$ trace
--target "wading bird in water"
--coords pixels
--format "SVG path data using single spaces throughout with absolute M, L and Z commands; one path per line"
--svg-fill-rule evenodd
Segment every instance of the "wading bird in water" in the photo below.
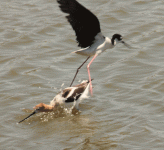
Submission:
M 68 103 L 74 103 L 74 107 L 78 110 L 80 109 L 78 107 L 81 100 L 83 96 L 84 93 L 84 98 L 88 95 L 89 91 L 89 81 L 82 81 L 84 82 L 80 82 L 82 83 L 75 86 L 66 88 L 56 95 L 52 101 L 50 103 L 50 105 L 49 105 L 42 103 L 39 104 L 34 107 L 35 110 L 28 116 L 22 120 L 17 123 L 20 123 L 27 119 L 33 115 L 40 112 L 51 112 L 57 110 L 57 108 L 63 104 Z
M 92 85 L 91 80 L 90 69 L 89 68 L 94 59 L 101 53 L 105 51 L 106 49 L 110 49 L 114 47 L 117 43 L 122 43 L 126 46 L 129 47 L 129 45 L 124 42 L 122 36 L 119 34 L 114 34 L 111 39 L 102 35 L 98 18 L 90 11 L 75 0 L 57 0 L 58 3 L 60 8 L 63 12 L 69 14 L 66 17 L 68 21 L 72 27 L 75 32 L 77 38 L 76 39 L 78 43 L 78 46 L 82 48 L 82 49 L 72 52 L 74 53 L 87 56 L 87 58 L 77 70 L 75 75 L 71 83 L 70 87 L 71 87 L 76 77 L 76 76 L 80 69 L 91 56 L 93 56 L 92 60 L 91 60 L 87 66 L 88 76 L 89 76 L 90 88 L 91 96 L 92 94 Z

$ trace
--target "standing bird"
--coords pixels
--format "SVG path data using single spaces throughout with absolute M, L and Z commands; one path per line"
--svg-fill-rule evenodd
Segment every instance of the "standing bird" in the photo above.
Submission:
M 86 96 L 87 96 L 89 92 L 89 85 L 90 85 L 88 80 L 86 81 L 82 81 L 81 84 L 76 85 L 72 87 L 68 87 L 66 88 L 62 91 L 58 93 L 50 103 L 50 105 L 49 105 L 42 103 L 39 104 L 34 107 L 35 110 L 28 116 L 22 120 L 17 123 L 20 123 L 27 119 L 33 115 L 40 112 L 51 112 L 57 110 L 58 106 L 59 106 L 66 103 L 74 103 L 74 107 L 78 110 L 80 109 L 78 108 L 80 101 Z
M 75 0 L 56 0 L 59 4 L 60 9 L 65 13 L 66 13 L 70 15 L 66 16 L 67 19 L 70 24 L 75 32 L 77 38 L 76 39 L 78 43 L 78 46 L 82 48 L 82 49 L 72 52 L 74 53 L 87 56 L 87 58 L 77 70 L 75 75 L 72 81 L 70 86 L 72 85 L 76 77 L 76 76 L 80 69 L 91 56 L 93 56 L 92 60 L 91 60 L 87 66 L 88 73 L 90 85 L 90 91 L 92 96 L 92 88 L 91 77 L 89 68 L 94 59 L 101 53 L 105 51 L 106 49 L 110 49 L 114 47 L 117 43 L 122 42 L 125 46 L 129 47 L 129 45 L 124 42 L 122 36 L 119 34 L 114 34 L 111 39 L 102 35 L 98 18 L 91 12 L 90 11 Z

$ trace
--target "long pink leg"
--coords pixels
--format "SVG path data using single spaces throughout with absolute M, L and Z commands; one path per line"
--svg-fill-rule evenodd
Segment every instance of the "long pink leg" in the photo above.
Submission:
M 98 56 L 97 55 L 96 53 L 94 56 L 87 66 L 88 73 L 90 85 L 90 91 L 91 95 L 93 95 L 92 88 L 91 77 L 89 68 L 94 59 Z

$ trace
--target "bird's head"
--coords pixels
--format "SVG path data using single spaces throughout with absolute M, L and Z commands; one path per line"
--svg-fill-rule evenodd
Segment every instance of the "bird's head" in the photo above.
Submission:
M 49 105 L 43 104 L 45 103 L 41 103 L 32 108 L 36 109 L 28 116 L 22 120 L 17 123 L 20 123 L 32 116 L 37 113 L 42 112 L 49 112 L 54 110 L 54 107 Z
M 39 104 L 34 107 L 32 108 L 34 108 L 36 112 L 48 112 L 53 110 L 53 107 L 49 105 L 43 104 L 45 103 L 41 103 Z
M 122 35 L 118 34 L 115 34 L 113 35 L 111 41 L 113 46 L 114 44 L 114 47 L 117 43 L 121 43 L 125 45 L 126 47 L 130 48 L 130 46 L 126 43 L 123 41 L 123 39 Z

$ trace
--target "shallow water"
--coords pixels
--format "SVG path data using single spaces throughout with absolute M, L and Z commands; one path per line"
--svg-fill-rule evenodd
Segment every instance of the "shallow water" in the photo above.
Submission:
M 46 149 L 71 149 L 75 150 L 84 149 L 115 149 L 119 150 L 130 149 L 159 149 L 163 150 L 164 144 L 164 82 L 164 54 L 163 50 L 164 44 L 164 2 L 155 0 L 146 1 L 138 0 L 123 0 L 125 1 L 113 0 L 93 0 L 89 1 L 85 0 L 78 0 L 80 2 L 97 15 L 100 20 L 102 32 L 105 36 L 111 37 L 114 33 L 119 33 L 123 35 L 126 42 L 130 44 L 134 48 L 128 49 L 121 44 L 110 50 L 108 50 L 99 56 L 94 62 L 91 67 L 91 75 L 93 79 L 93 96 L 81 102 L 80 107 L 81 113 L 71 115 L 63 114 L 39 114 L 27 120 L 20 124 L 15 124 L 32 112 L 32 108 L 37 104 L 41 102 L 48 104 L 60 90 L 63 83 L 63 88 L 69 86 L 77 67 L 86 59 L 86 57 L 70 53 L 78 49 L 73 30 L 71 28 L 64 17 L 65 15 L 59 9 L 56 0 L 39 0 L 20 1 L 2 0 L 0 7 L 0 66 L 0 97 L 1 101 L 0 110 L 0 149 Z M 75 84 L 80 80 L 88 79 L 86 65 L 85 65 L 78 74 Z

